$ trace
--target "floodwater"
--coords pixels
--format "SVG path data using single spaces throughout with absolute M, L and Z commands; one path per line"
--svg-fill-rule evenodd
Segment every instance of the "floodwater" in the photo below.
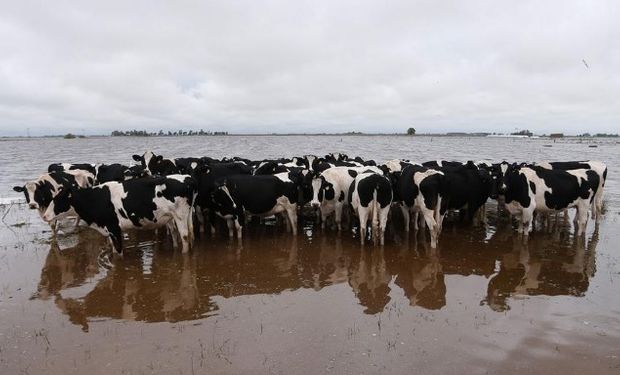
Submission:
M 575 238 L 571 226 L 560 218 L 551 229 L 538 228 L 526 243 L 491 201 L 487 206 L 487 221 L 473 226 L 448 221 L 435 251 L 423 234 L 405 233 L 396 213 L 388 229 L 385 247 L 361 246 L 353 232 L 320 231 L 309 218 L 296 238 L 271 223 L 250 226 L 241 242 L 220 236 L 201 238 L 187 256 L 173 250 L 170 243 L 147 232 L 130 232 L 124 257 L 109 257 L 106 241 L 96 232 L 68 224 L 53 242 L 48 226 L 22 204 L 0 204 L 0 374 L 229 374 L 324 374 L 497 373 L 620 374 L 620 186 L 620 146 L 613 140 L 601 140 L 594 149 L 591 144 L 533 139 L 515 139 L 336 136 L 231 137 L 54 139 L 0 140 L 0 197 L 5 203 L 20 196 L 10 188 L 42 173 L 50 162 L 130 162 L 132 154 L 150 149 L 168 156 L 238 156 L 258 158 L 338 151 L 382 161 L 395 157 L 422 161 L 435 159 L 548 160 L 599 159 L 609 164 L 605 217 L 598 228 L 590 222 L 585 238 Z

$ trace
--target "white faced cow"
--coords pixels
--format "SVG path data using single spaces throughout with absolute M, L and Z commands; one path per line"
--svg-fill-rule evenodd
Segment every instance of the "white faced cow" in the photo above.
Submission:
M 27 203 L 30 209 L 37 209 L 42 219 L 46 210 L 53 199 L 59 192 L 62 188 L 82 188 L 92 186 L 95 180 L 95 175 L 85 170 L 77 169 L 61 171 L 55 171 L 42 175 L 34 181 L 29 181 L 23 186 L 17 186 L 13 187 L 14 191 L 24 193 Z M 48 221 L 54 235 L 56 234 L 56 220 Z

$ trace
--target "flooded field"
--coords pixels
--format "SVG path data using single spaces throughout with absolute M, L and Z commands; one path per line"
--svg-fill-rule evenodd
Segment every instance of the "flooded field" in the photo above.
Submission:
M 619 374 L 620 366 L 620 146 L 613 140 L 603 140 L 594 148 L 585 143 L 555 143 L 541 139 L 444 138 L 417 137 L 261 136 L 251 137 L 118 138 L 0 140 L 0 198 L 5 203 L 21 197 L 10 188 L 40 175 L 51 162 L 131 162 L 131 155 L 151 149 L 166 156 L 241 156 L 255 159 L 337 151 L 382 161 L 398 157 L 421 161 L 436 159 L 547 160 L 603 160 L 609 168 L 605 199 L 606 212 L 599 227 L 590 222 L 585 238 L 575 238 L 571 225 L 559 220 L 550 231 L 537 229 L 525 243 L 493 201 L 487 204 L 487 222 L 474 226 L 447 221 L 437 249 L 431 249 L 423 234 L 405 233 L 397 216 L 389 226 L 384 247 L 362 246 L 352 232 L 321 231 L 310 219 L 303 220 L 300 235 L 294 238 L 278 225 L 252 225 L 241 242 L 220 236 L 201 238 L 187 256 L 172 250 L 171 243 L 148 232 L 130 232 L 124 257 L 108 257 L 106 241 L 95 231 L 66 225 L 54 242 L 48 226 L 23 204 L 0 204 L 0 374 L 202 374 L 321 374 L 498 373 Z

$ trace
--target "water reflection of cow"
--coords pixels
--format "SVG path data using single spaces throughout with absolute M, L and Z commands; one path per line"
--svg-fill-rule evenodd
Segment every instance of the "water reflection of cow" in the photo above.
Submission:
M 101 271 L 98 262 L 102 247 L 106 244 L 95 232 L 89 231 L 84 231 L 79 234 L 79 236 L 70 238 L 59 238 L 58 241 L 53 241 L 42 269 L 41 277 L 35 297 L 43 299 L 47 299 L 52 296 L 57 296 L 61 290 L 82 285 L 85 281 L 94 277 Z M 67 242 L 74 238 L 78 242 L 72 246 L 68 246 Z
M 296 276 L 296 262 L 291 262 L 291 249 L 297 249 L 294 238 L 282 237 L 283 241 L 270 248 L 265 248 L 268 254 L 257 251 L 246 251 L 237 248 L 235 243 L 201 253 L 183 255 L 156 248 L 142 247 L 142 251 L 129 252 L 122 260 L 114 259 L 114 264 L 89 292 L 76 298 L 61 296 L 60 290 L 75 283 L 65 283 L 51 289 L 49 279 L 68 278 L 85 280 L 86 276 L 74 277 L 71 265 L 78 252 L 63 250 L 60 258 L 53 249 L 48 256 L 48 263 L 42 271 L 39 295 L 56 294 L 56 305 L 69 316 L 70 321 L 88 330 L 88 320 L 94 318 L 106 318 L 136 320 L 151 322 L 191 320 L 208 316 L 219 308 L 211 298 L 218 295 L 227 298 L 242 295 L 281 292 L 285 290 L 303 287 L 300 277 Z M 97 268 L 97 258 L 95 254 L 87 268 Z
M 595 249 L 598 242 L 598 233 L 594 233 L 588 241 L 582 238 L 572 238 L 567 231 L 563 236 L 536 236 L 528 242 L 523 242 L 518 236 L 512 240 L 512 251 L 502 255 L 499 271 L 489 280 L 487 294 L 485 301 L 494 311 L 503 311 L 510 308 L 507 299 L 512 296 L 519 295 L 546 295 L 551 296 L 562 295 L 583 296 L 589 287 L 589 279 L 595 274 Z
M 116 259 L 108 271 L 99 265 L 99 253 L 104 244 L 89 237 L 89 230 L 80 235 L 79 245 L 60 251 L 52 247 L 42 271 L 38 294 L 42 299 L 54 294 L 57 306 L 68 315 L 71 321 L 88 329 L 88 320 L 94 318 L 112 318 L 155 322 L 199 319 L 218 312 L 217 299 L 260 294 L 273 294 L 304 288 L 319 290 L 330 285 L 347 282 L 366 314 L 381 313 L 392 300 L 391 289 L 401 288 L 410 305 L 426 309 L 439 309 L 446 305 L 446 288 L 445 275 L 478 275 L 489 279 L 487 304 L 495 310 L 507 309 L 507 297 L 517 294 L 581 295 L 588 289 L 588 278 L 594 274 L 594 258 L 595 236 L 586 246 L 561 233 L 554 235 L 535 235 L 528 244 L 520 240 L 511 230 L 505 238 L 500 230 L 486 241 L 486 230 L 472 231 L 464 237 L 462 231 L 454 230 L 447 226 L 440 249 L 431 249 L 424 239 L 398 238 L 393 246 L 360 250 L 356 240 L 349 236 L 322 236 L 310 239 L 267 233 L 263 236 L 254 233 L 242 243 L 223 240 L 199 244 L 199 251 L 186 255 L 166 251 L 156 243 L 127 254 L 124 259 Z M 84 284 L 94 277 L 93 288 L 76 288 L 66 294 L 62 290 Z

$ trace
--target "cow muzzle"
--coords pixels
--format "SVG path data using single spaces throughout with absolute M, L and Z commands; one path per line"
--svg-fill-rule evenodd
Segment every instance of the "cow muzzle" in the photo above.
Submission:
M 320 206 L 320 202 L 316 201 L 312 201 L 311 204 L 312 207 L 314 208 L 318 208 Z
M 38 209 L 38 204 L 36 203 L 29 203 L 29 208 L 32 209 Z

